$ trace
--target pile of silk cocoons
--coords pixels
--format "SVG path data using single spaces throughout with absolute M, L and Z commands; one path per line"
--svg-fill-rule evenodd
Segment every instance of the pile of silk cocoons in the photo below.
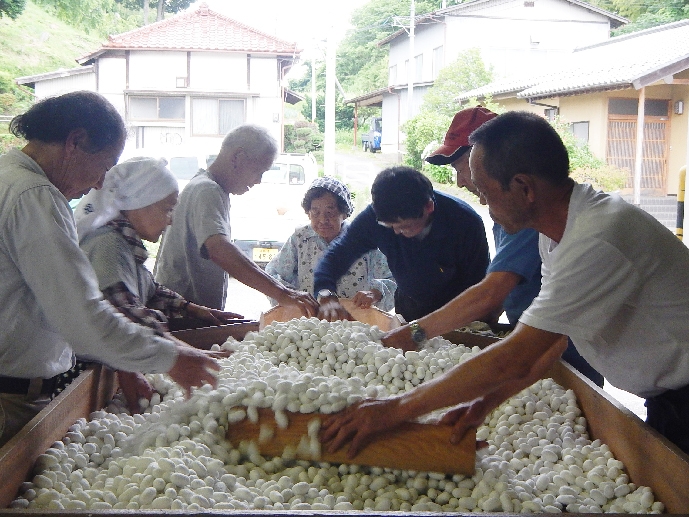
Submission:
M 304 318 L 270 324 L 261 332 L 250 332 L 241 343 L 231 338 L 222 346 L 235 352 L 221 362 L 217 390 L 206 384 L 186 399 L 181 389 L 164 375 L 147 376 L 157 392 L 139 414 L 129 415 L 122 399 L 116 397 L 108 407 L 74 423 L 65 436 L 37 459 L 33 481 L 24 483 L 11 507 L 56 510 L 166 509 L 190 511 L 217 510 L 333 510 L 491 512 L 661 513 L 664 508 L 649 488 L 634 485 L 606 445 L 589 439 L 574 393 L 545 378 L 508 400 L 488 416 L 476 436 L 490 445 L 477 452 L 476 472 L 472 477 L 318 462 L 317 425 L 309 426 L 314 460 L 297 460 L 287 451 L 280 457 L 262 457 L 255 443 L 242 442 L 235 448 L 224 438 L 232 424 L 246 418 L 257 421 L 259 408 L 272 408 L 278 428 L 289 426 L 288 412 L 330 414 L 367 397 L 384 397 L 408 391 L 479 352 L 435 337 L 420 351 L 406 352 L 381 346 L 379 328 L 351 321 L 328 322 Z M 426 421 L 441 417 L 441 410 L 426 417 Z

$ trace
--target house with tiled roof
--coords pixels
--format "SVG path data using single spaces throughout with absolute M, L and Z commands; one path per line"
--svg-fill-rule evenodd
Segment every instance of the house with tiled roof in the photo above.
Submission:
M 558 114 L 562 121 L 570 123 L 575 136 L 588 145 L 594 154 L 613 165 L 627 170 L 627 185 L 623 193 L 636 196 L 636 203 L 641 196 L 675 196 L 678 191 L 680 169 L 687 164 L 689 81 L 689 19 L 610 39 L 604 42 L 579 48 L 563 58 L 559 65 L 541 74 L 513 76 L 471 91 L 463 92 L 457 97 L 458 101 L 490 98 L 509 110 L 528 110 L 552 117 Z M 637 141 L 639 127 L 643 127 L 641 141 Z M 674 221 L 668 221 L 668 226 L 674 226 Z
M 413 41 L 408 28 L 402 28 L 377 44 L 389 46 L 388 71 L 388 84 L 386 88 L 367 93 L 348 100 L 356 106 L 382 106 L 382 152 L 404 152 L 404 136 L 399 127 L 410 117 L 417 115 L 427 91 L 432 87 L 441 69 L 453 63 L 461 53 L 478 48 L 485 65 L 491 68 L 496 79 L 508 77 L 518 72 L 537 74 L 555 65 L 575 48 L 607 40 L 611 30 L 626 23 L 626 19 L 580 0 L 472 0 L 415 17 Z M 412 101 L 408 101 L 410 81 L 412 85 Z
M 128 32 L 110 37 L 100 48 L 77 59 L 80 67 L 16 79 L 18 83 L 34 87 L 37 98 L 80 89 L 97 91 L 109 99 L 123 115 L 132 132 L 127 147 L 151 147 L 191 145 L 206 149 L 217 148 L 224 134 L 241 123 L 255 123 L 266 127 L 282 142 L 283 105 L 293 99 L 284 84 L 284 77 L 299 54 L 296 44 L 274 37 L 211 10 L 203 2 L 198 8 Z

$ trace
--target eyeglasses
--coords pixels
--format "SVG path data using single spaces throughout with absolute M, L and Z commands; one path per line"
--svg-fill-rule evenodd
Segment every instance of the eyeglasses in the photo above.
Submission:
M 308 213 L 310 218 L 317 219 L 321 218 L 330 219 L 334 219 L 340 216 L 340 212 L 336 210 L 332 209 L 323 210 L 323 211 L 311 209 Z

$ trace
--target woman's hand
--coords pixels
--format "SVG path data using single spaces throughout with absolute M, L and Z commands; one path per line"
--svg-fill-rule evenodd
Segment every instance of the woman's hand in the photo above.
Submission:
M 131 414 L 140 413 L 141 411 L 139 400 L 143 398 L 150 400 L 154 392 L 153 388 L 143 374 L 138 372 L 118 371 L 117 372 L 118 382 L 122 391 Z
M 213 325 L 220 325 L 232 319 L 240 319 L 244 317 L 239 314 L 217 310 L 191 303 L 189 303 L 186 308 L 187 316 L 211 323 Z
M 352 300 L 355 306 L 361 308 L 369 308 L 382 299 L 382 293 L 376 289 L 365 291 L 358 291 L 355 295 Z

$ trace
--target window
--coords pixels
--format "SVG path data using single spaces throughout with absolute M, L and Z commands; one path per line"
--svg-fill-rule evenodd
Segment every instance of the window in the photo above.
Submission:
M 185 97 L 141 97 L 131 96 L 129 99 L 129 111 L 130 119 L 135 120 L 152 120 L 161 119 L 170 120 L 174 119 L 185 120 Z
M 241 99 L 194 98 L 192 101 L 192 133 L 195 135 L 205 134 L 206 135 L 224 135 L 236 127 L 244 123 L 245 101 Z
M 420 54 L 416 56 L 414 60 L 415 64 L 415 73 L 414 80 L 418 82 L 422 81 L 423 77 L 423 54 Z
M 263 173 L 261 183 L 279 184 L 302 185 L 305 183 L 305 172 L 303 166 L 296 164 L 274 163 L 270 169 Z
M 397 65 L 392 65 L 394 66 L 389 67 L 389 79 L 388 84 L 391 85 L 395 85 L 397 80 Z
M 638 99 L 618 98 L 609 99 L 608 107 L 609 115 L 631 115 L 636 116 L 638 113 Z M 660 99 L 646 99 L 644 106 L 644 116 L 668 117 L 669 113 L 669 101 Z
M 589 138 L 589 121 L 582 121 L 580 122 L 575 122 L 570 125 L 569 129 L 575 138 L 577 143 L 580 147 L 588 144 Z
M 432 72 L 433 76 L 433 80 L 437 79 L 439 71 L 442 69 L 444 62 L 444 55 L 443 46 L 440 46 L 433 49 L 433 60 L 432 65 L 433 69 Z

